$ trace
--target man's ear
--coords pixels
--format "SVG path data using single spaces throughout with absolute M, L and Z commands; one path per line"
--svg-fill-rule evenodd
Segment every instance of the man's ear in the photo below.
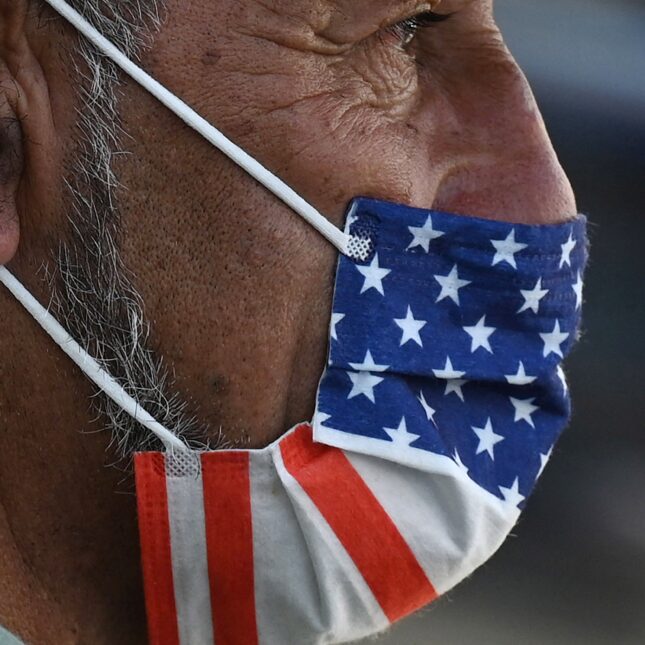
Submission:
M 10 58 L 15 54 L 16 46 L 24 36 L 24 29 L 26 14 L 26 3 L 21 0 L 0 0 L 0 265 L 7 264 L 15 254 L 18 246 L 20 228 L 18 212 L 18 186 L 24 167 L 23 143 L 18 111 L 20 89 L 10 70 L 11 64 Z
M 30 0 L 0 0 L 0 265 L 7 264 L 17 252 L 19 240 L 21 249 L 34 247 L 57 231 L 57 227 L 51 213 L 61 197 L 63 155 L 62 114 L 74 112 L 71 103 L 65 103 L 65 89 L 70 87 L 56 46 L 52 44 L 52 34 L 56 43 L 62 42 L 63 32 L 58 28 L 51 30 L 43 27 L 39 17 L 47 8 Z M 59 128 L 53 112 L 54 102 L 59 106 Z

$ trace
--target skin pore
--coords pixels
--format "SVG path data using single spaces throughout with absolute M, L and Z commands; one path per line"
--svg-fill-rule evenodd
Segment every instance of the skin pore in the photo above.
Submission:
M 557 161 L 526 83 L 504 46 L 488 0 L 445 0 L 439 3 L 402 0 L 195 0 L 168 0 L 166 19 L 141 57 L 144 68 L 341 226 L 348 201 L 357 194 L 509 221 L 536 223 L 561 221 L 577 212 L 570 186 Z M 113 161 L 120 219 L 115 234 L 121 261 L 140 297 L 151 335 L 147 346 L 164 361 L 175 381 L 170 387 L 204 431 L 201 441 L 224 439 L 237 445 L 263 446 L 312 414 L 316 386 L 324 363 L 336 253 L 324 239 L 131 81 L 122 83 L 117 109 L 125 132 Z M 4 290 L 0 293 L 0 623 L 34 643 L 142 643 L 145 629 L 132 484 L 121 468 L 104 467 L 115 460 L 103 422 L 90 408 L 91 386 Z M 0 0 L 0 259 L 47 305 L 52 293 L 45 269 L 58 281 L 53 259 L 71 237 L 68 184 L 79 148 L 79 79 L 74 70 L 77 35 L 38 0 Z M 421 28 L 406 46 L 398 23 L 429 10 L 451 15 L 448 20 Z

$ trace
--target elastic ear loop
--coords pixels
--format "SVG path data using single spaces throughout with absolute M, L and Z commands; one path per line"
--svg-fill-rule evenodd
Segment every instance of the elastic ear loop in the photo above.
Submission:
M 149 430 L 161 440 L 168 451 L 176 450 L 187 451 L 188 447 L 174 434 L 159 423 L 129 395 L 125 391 L 122 386 L 81 347 L 59 323 L 4 266 L 0 266 L 0 280 L 9 290 L 42 328 L 91 381 L 118 405 L 138 422 Z
M 349 245 L 350 237 L 331 223 L 326 218 L 285 183 L 228 138 L 185 103 L 135 64 L 92 26 L 87 20 L 63 0 L 44 0 L 118 66 L 190 127 L 196 131 L 266 188 L 286 204 L 312 226 L 343 254 L 362 259 L 366 257 L 356 257 L 363 252 Z

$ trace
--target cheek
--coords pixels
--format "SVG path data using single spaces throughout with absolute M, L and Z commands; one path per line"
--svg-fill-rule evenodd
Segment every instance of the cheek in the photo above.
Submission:
M 349 201 L 359 194 L 408 202 L 414 191 L 414 131 L 404 126 L 395 127 L 384 122 L 376 110 L 359 105 L 350 105 L 334 96 L 302 104 L 292 110 L 288 117 L 272 119 L 270 130 L 272 135 L 261 155 L 278 174 L 321 210 L 339 226 L 343 225 L 343 216 Z
M 419 135 L 407 118 L 407 104 L 413 100 L 415 78 L 402 79 L 390 73 L 385 79 L 380 69 L 361 59 L 352 70 L 344 64 L 332 70 L 311 68 L 302 72 L 310 85 L 298 88 L 291 78 L 271 77 L 265 90 L 260 82 L 243 90 L 258 107 L 250 122 L 239 114 L 224 119 L 226 132 L 252 155 L 258 159 L 340 226 L 349 200 L 360 194 L 405 202 L 414 199 L 419 165 Z M 279 107 L 270 107 L 276 100 L 276 96 L 281 97 L 283 104 Z

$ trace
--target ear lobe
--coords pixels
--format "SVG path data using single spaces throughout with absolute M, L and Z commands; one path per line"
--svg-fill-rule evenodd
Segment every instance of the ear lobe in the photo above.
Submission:
M 0 265 L 5 265 L 12 259 L 17 250 L 20 234 L 17 199 L 18 185 L 23 169 L 23 153 L 22 134 L 19 120 L 13 111 L 4 92 L 3 84 L 0 80 Z

